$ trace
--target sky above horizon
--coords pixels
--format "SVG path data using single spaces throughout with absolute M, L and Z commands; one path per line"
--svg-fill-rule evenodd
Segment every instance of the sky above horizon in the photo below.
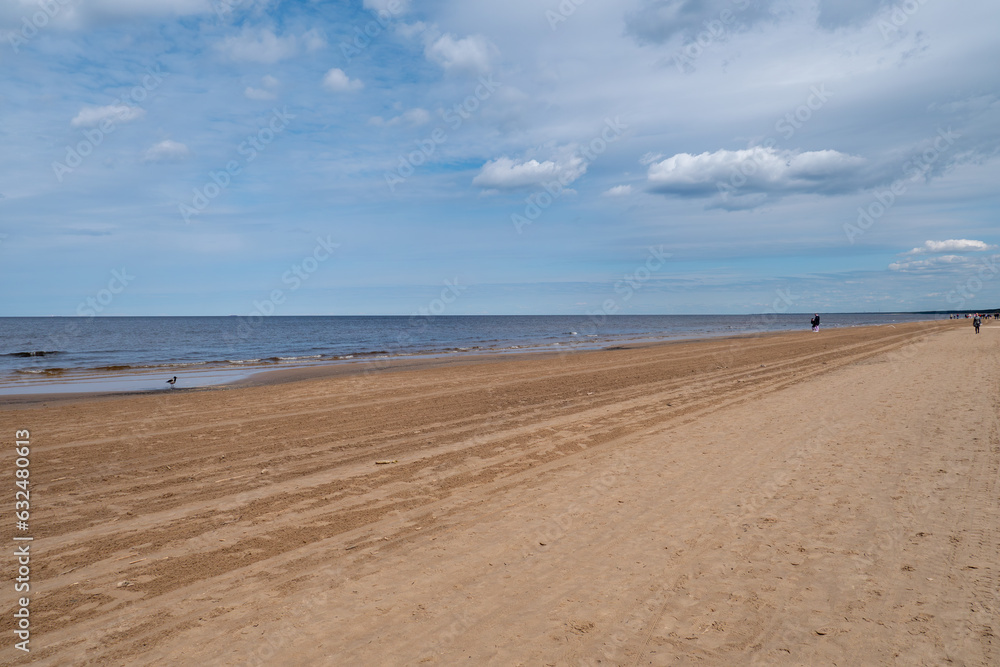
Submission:
M 281 2 L 265 0 L 5 0 L 0 6 L 0 248 L 0 315 L 383 315 L 845 312 L 996 308 L 1000 303 L 1000 159 L 1000 4 L 989 1 L 586 0 Z

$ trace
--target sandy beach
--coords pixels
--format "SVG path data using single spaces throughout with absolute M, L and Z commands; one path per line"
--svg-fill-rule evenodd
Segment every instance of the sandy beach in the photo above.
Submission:
M 42 398 L 0 401 L 8 475 L 13 470 L 15 430 L 31 431 L 31 654 L 14 650 L 14 559 L 5 559 L 2 664 L 91 665 L 564 665 L 803 664 L 992 665 L 1000 664 L 1000 557 L 1000 324 L 990 321 L 977 336 L 967 321 L 932 322 L 664 344 L 567 354 L 455 359 L 305 371 L 261 378 L 246 386 L 125 396 Z

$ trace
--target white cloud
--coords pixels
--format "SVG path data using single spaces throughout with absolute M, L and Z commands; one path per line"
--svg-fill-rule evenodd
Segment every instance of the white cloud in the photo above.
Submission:
M 587 169 L 587 163 L 581 156 L 568 153 L 557 159 L 540 162 L 536 160 L 519 161 L 503 156 L 487 162 L 473 180 L 473 184 L 486 188 L 495 188 L 501 190 L 507 190 L 535 186 L 542 186 L 557 181 L 563 186 L 567 186 L 585 173 Z
M 449 33 L 441 36 L 426 47 L 425 52 L 428 59 L 440 65 L 447 71 L 462 71 L 480 74 L 484 74 L 490 70 L 492 60 L 497 51 L 496 47 L 484 37 L 480 35 L 473 35 L 458 40 Z
M 261 80 L 263 85 L 268 88 L 272 88 L 276 87 L 280 85 L 280 81 L 276 78 L 270 75 L 264 75 Z
M 268 29 L 253 30 L 245 27 L 238 36 L 234 35 L 228 37 L 215 46 L 218 50 L 234 61 L 253 62 L 268 64 L 274 63 L 292 56 L 297 52 L 297 41 L 294 35 L 279 36 Z
M 723 149 L 712 153 L 707 152 L 696 155 L 680 153 L 649 166 L 647 177 L 652 190 L 660 193 L 683 196 L 706 197 L 720 193 L 719 185 L 730 186 L 740 195 L 763 193 L 774 195 L 797 193 L 819 193 L 830 194 L 854 191 L 863 186 L 860 168 L 866 163 L 863 158 L 829 150 L 805 152 L 779 151 L 772 148 L 756 147 L 733 151 Z
M 611 188 L 603 193 L 606 196 L 612 197 L 627 196 L 632 194 L 632 185 L 619 185 Z
M 322 86 L 331 91 L 340 92 L 361 89 L 364 84 L 359 80 L 349 78 L 344 71 L 338 68 L 333 68 L 328 71 L 324 77 Z
M 187 146 L 179 142 L 167 139 L 156 144 L 146 150 L 143 156 L 143 162 L 163 162 L 181 160 L 189 156 L 190 152 Z
M 83 107 L 69 123 L 74 127 L 95 127 L 107 120 L 117 123 L 126 123 L 139 119 L 145 115 L 145 110 L 139 107 L 131 107 L 123 104 L 113 105 L 97 107 Z
M 948 239 L 950 240 L 938 241 L 929 240 L 924 243 L 924 246 L 915 248 L 903 254 L 906 255 L 915 255 L 927 253 L 952 252 L 975 251 L 984 251 L 996 248 L 980 240 L 956 239 Z

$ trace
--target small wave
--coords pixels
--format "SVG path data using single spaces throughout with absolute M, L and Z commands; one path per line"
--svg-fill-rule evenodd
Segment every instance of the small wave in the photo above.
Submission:
M 19 369 L 15 371 L 16 373 L 38 375 L 58 375 L 64 373 L 66 369 L 62 368 L 49 368 L 47 369 Z
M 179 361 L 176 362 L 141 364 L 122 365 L 102 367 L 97 367 L 93 369 L 87 368 L 82 368 L 77 370 L 102 370 L 109 369 L 113 370 L 120 369 L 124 370 L 159 369 L 171 369 L 184 368 L 196 366 L 201 366 L 214 363 L 220 363 L 222 362 L 192 361 Z
M 373 357 L 382 358 L 393 355 L 394 353 L 387 350 L 376 350 L 372 351 L 355 352 L 348 355 L 332 355 L 332 358 L 337 359 L 348 359 L 358 357 Z M 400 352 L 396 352 L 395 354 L 400 354 Z
M 103 366 L 90 367 L 86 366 L 77 367 L 73 370 L 99 370 L 103 371 L 112 370 L 134 370 L 157 369 L 171 369 L 182 368 L 205 365 L 209 363 L 220 363 L 218 362 L 192 361 L 177 361 L 179 362 L 156 363 L 140 364 L 114 364 Z
M 40 357 L 51 356 L 64 353 L 61 351 L 50 351 L 41 350 L 37 351 L 23 351 L 8 353 L 2 356 L 19 357 L 23 358 L 32 357 Z
M 224 363 L 233 364 L 256 363 L 258 362 L 278 364 L 291 361 L 299 361 L 313 359 L 323 359 L 324 355 L 318 354 L 313 355 L 281 356 L 272 356 L 264 358 L 244 359 L 228 359 L 223 362 L 209 362 L 212 363 Z

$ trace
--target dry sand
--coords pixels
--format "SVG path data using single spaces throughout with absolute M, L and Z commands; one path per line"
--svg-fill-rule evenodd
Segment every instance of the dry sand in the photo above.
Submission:
M 552 356 L 451 362 L 232 389 L 4 404 L 0 414 L 6 439 L 23 427 L 32 430 L 32 651 L 28 658 L 13 649 L 13 559 L 4 558 L 0 661 L 5 664 L 182 665 L 291 664 L 366 665 L 788 664 L 998 665 L 999 470 L 1000 324 L 989 323 L 977 337 L 967 322 L 940 322 L 673 344 Z

